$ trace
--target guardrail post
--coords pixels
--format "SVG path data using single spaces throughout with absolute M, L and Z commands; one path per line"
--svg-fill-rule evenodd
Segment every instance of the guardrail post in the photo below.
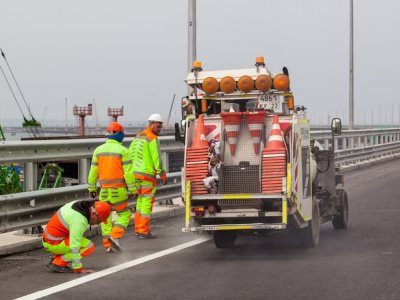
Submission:
M 344 138 L 342 138 L 342 148 L 344 151 L 347 147 L 347 140 L 344 136 Z
M 84 158 L 79 160 L 79 176 L 78 174 L 79 180 L 79 184 L 85 184 L 87 183 L 88 173 L 88 159 Z
M 329 149 L 329 139 L 324 139 L 324 149 Z
M 37 184 L 38 179 L 37 174 L 38 172 L 37 163 L 31 162 L 29 162 L 24 164 L 24 191 L 28 192 L 32 191 L 37 190 L 38 185 Z
M 168 174 L 169 171 L 169 157 L 167 152 L 162 152 L 162 157 L 165 167 L 165 169 Z
M 353 137 L 349 137 L 349 148 L 354 148 L 354 138 Z

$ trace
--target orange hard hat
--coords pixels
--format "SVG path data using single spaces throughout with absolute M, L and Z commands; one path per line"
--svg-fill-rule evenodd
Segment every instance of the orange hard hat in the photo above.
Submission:
M 112 208 L 112 207 L 109 203 L 102 201 L 97 201 L 94 203 L 94 207 L 99 218 L 104 224 L 108 224 L 107 220 L 111 212 Z
M 118 122 L 111 122 L 107 128 L 107 132 L 124 132 L 124 129 L 122 125 Z

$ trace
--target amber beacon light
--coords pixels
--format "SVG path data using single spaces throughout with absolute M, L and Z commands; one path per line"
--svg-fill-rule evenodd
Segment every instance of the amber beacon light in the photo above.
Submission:
M 244 75 L 240 77 L 237 84 L 238 88 L 241 92 L 246 93 L 250 92 L 254 87 L 254 81 L 251 77 L 247 75 Z
M 213 77 L 208 77 L 204 79 L 202 83 L 202 87 L 203 91 L 207 93 L 208 94 L 213 94 L 217 92 L 219 88 L 219 84 L 217 80 Z
M 223 92 L 228 94 L 234 92 L 236 88 L 236 82 L 234 78 L 230 76 L 226 76 L 222 78 L 220 82 L 220 88 Z
M 292 94 L 291 96 L 289 96 L 287 97 L 288 105 L 288 109 L 290 110 L 294 110 L 294 98 Z
M 289 78 L 287 75 L 283 74 L 277 74 L 273 79 L 273 87 L 278 90 L 280 91 L 284 91 L 288 89 L 290 84 Z
M 260 56 L 256 57 L 256 66 L 265 66 L 265 61 L 263 56 Z
M 259 75 L 256 80 L 255 83 L 256 89 L 260 91 L 261 92 L 267 92 L 272 86 L 272 80 L 270 76 L 268 75 Z
M 193 67 L 192 72 L 198 72 L 202 71 L 202 62 L 200 61 L 193 61 L 193 65 L 192 63 Z

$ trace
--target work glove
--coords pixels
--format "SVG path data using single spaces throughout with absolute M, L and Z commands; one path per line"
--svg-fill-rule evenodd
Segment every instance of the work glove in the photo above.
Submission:
M 167 178 L 166 173 L 162 173 L 160 176 L 160 178 L 162 182 L 163 185 L 166 185 L 167 183 Z
M 135 192 L 128 192 L 128 199 L 135 199 L 133 198 L 137 197 L 137 193 Z
M 91 191 L 90 193 L 89 191 L 89 195 L 92 199 L 96 198 L 97 194 L 95 191 Z

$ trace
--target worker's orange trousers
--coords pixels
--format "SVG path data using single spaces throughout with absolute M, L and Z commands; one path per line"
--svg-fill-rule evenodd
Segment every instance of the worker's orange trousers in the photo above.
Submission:
M 135 233 L 144 234 L 148 234 L 150 231 L 150 218 L 154 203 L 155 199 L 156 185 L 156 180 L 145 180 L 136 178 L 136 186 L 138 195 L 136 207 L 135 220 L 135 228 L 134 226 Z
M 67 236 L 64 240 L 57 244 L 52 244 L 42 241 L 44 248 L 52 254 L 54 255 L 52 263 L 59 266 L 67 266 L 72 259 L 71 256 L 69 243 L 69 239 Z M 80 251 L 80 255 L 83 257 L 87 256 L 94 251 L 94 243 L 89 240 L 90 239 L 83 238 L 81 244 Z

